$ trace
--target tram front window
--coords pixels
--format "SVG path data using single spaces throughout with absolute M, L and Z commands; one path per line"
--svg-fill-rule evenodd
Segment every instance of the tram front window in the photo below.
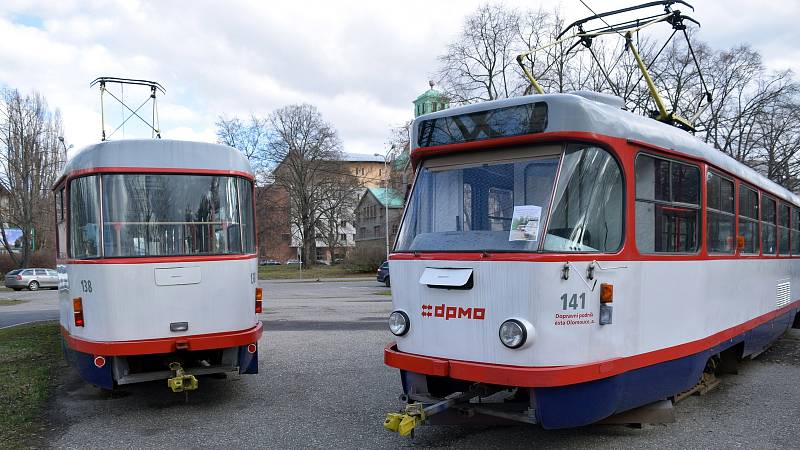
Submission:
M 103 197 L 103 233 L 104 255 L 108 257 L 119 257 L 226 254 L 253 253 L 252 199 L 250 182 L 236 177 L 196 175 L 133 174 L 102 175 Z
M 242 178 L 225 176 L 162 174 L 110 174 L 84 177 L 71 181 L 70 188 L 72 256 L 77 258 L 160 256 L 201 255 L 255 253 L 252 194 L 252 183 Z M 102 216 L 102 227 L 97 226 Z
M 623 196 L 621 171 L 614 158 L 603 149 L 585 145 L 569 145 L 564 154 L 558 186 L 554 186 L 563 147 L 545 147 L 536 149 L 457 156 L 428 160 L 419 171 L 398 238 L 396 251 L 528 251 L 577 252 L 616 251 L 622 242 Z M 551 199 L 555 190 L 556 196 L 550 213 Z M 488 162 L 480 157 L 495 159 Z

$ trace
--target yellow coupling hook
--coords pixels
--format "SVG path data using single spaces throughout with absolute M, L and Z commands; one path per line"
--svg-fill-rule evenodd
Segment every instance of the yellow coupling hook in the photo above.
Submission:
M 404 413 L 387 413 L 387 416 L 384 422 L 384 428 L 392 432 L 396 432 L 401 436 L 407 436 L 415 429 L 418 424 L 425 420 L 425 412 L 421 403 L 414 403 L 406 406 Z
M 167 380 L 168 386 L 175 393 L 193 390 L 197 390 L 199 383 L 196 377 L 190 374 L 185 374 L 181 364 L 177 362 L 173 362 L 169 364 L 169 369 L 173 371 L 175 375 Z

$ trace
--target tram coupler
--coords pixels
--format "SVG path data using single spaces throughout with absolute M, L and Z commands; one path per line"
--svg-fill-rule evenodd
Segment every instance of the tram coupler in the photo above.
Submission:
M 174 376 L 167 380 L 168 387 L 175 393 L 183 392 L 191 390 L 197 390 L 199 383 L 197 379 L 194 375 L 184 373 L 184 370 L 179 362 L 173 362 L 169 364 L 169 369 L 174 372 Z
M 406 436 L 412 433 L 415 428 L 429 417 L 445 411 L 458 404 L 467 402 L 475 397 L 487 395 L 491 393 L 489 387 L 481 384 L 475 384 L 466 392 L 457 392 L 428 406 L 424 406 L 422 402 L 416 402 L 406 405 L 402 412 L 392 413 L 388 413 L 384 422 L 384 428 L 392 432 L 396 432 L 401 436 Z

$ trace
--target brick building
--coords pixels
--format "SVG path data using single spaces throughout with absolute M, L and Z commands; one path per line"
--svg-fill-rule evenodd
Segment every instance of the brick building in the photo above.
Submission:
M 355 232 L 355 246 L 360 247 L 376 247 L 385 248 L 387 227 L 386 213 L 388 209 L 389 246 L 393 244 L 398 231 L 404 205 L 403 195 L 397 189 L 375 188 L 369 188 L 363 194 L 356 208 Z
M 290 204 L 289 194 L 282 186 L 268 185 L 258 189 L 257 198 L 257 213 L 259 232 L 259 255 L 261 259 L 273 259 L 283 263 L 290 260 L 298 259 L 298 248 L 300 244 L 299 234 L 291 227 L 289 213 Z M 383 158 L 364 154 L 344 153 L 342 161 L 347 169 L 360 180 L 365 189 L 377 187 L 385 175 L 385 167 Z M 347 249 L 355 246 L 355 236 L 356 230 L 352 223 L 344 222 L 340 224 L 340 253 L 335 255 L 331 254 L 324 242 L 317 240 L 317 253 L 311 260 L 330 262 L 344 257 Z M 275 170 L 281 170 L 279 165 Z

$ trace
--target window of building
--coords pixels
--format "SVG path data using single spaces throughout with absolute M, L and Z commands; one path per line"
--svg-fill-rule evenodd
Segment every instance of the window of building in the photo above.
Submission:
M 778 218 L 778 253 L 782 255 L 790 255 L 790 209 L 788 205 L 780 202 Z
M 800 209 L 793 207 L 791 210 L 791 253 L 794 257 L 800 255 Z
M 713 172 L 709 171 L 707 175 L 707 244 L 709 253 L 732 254 L 735 248 L 734 237 L 735 224 L 734 207 L 734 185 L 732 181 L 722 177 Z
M 379 237 L 381 235 L 380 230 L 381 227 L 377 225 L 373 227 L 373 233 L 375 237 Z
M 739 234 L 744 240 L 744 244 L 741 253 L 746 254 L 757 254 L 759 250 L 758 228 L 759 210 L 758 193 L 752 189 L 742 185 L 739 190 Z
M 346 234 L 343 233 L 339 235 L 339 237 L 340 241 L 345 242 L 347 241 L 347 237 Z
M 362 238 L 366 237 L 366 227 L 360 227 L 359 232 L 359 236 Z
M 498 231 L 509 230 L 513 212 L 513 191 L 509 189 L 490 187 L 488 190 L 488 217 L 491 231 Z
M 762 255 L 775 255 L 777 252 L 776 225 L 776 201 L 768 196 L 762 194 L 761 227 Z
M 699 249 L 700 203 L 700 170 L 697 166 L 640 153 L 635 162 L 636 196 L 636 240 L 638 249 L 644 253 L 694 253 Z

